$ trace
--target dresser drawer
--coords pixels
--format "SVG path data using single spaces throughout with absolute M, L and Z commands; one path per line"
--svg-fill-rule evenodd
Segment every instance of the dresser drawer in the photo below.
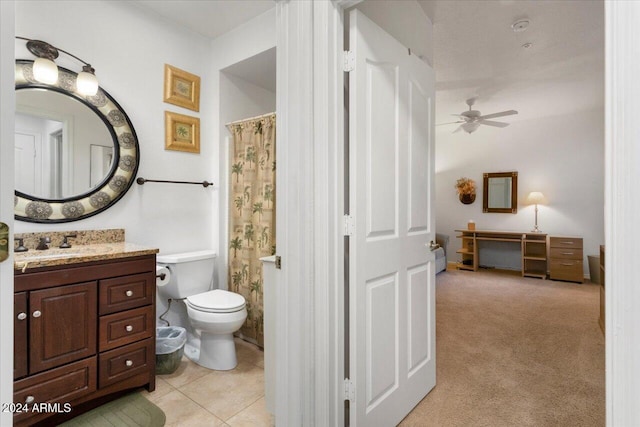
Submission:
M 15 403 L 25 403 L 28 399 L 35 403 L 58 403 L 62 405 L 96 390 L 97 367 L 96 356 L 76 362 L 14 382 L 14 391 L 13 398 Z M 37 412 L 15 414 L 14 420 L 18 421 L 27 418 L 32 414 L 37 414 Z
M 102 315 L 139 307 L 152 304 L 155 294 L 155 276 L 153 272 L 146 273 L 103 280 L 99 281 L 99 314 Z
M 153 341 L 150 337 L 149 339 L 122 347 L 103 353 L 99 354 L 99 387 L 102 388 L 135 375 L 147 372 L 151 375 L 154 371 L 155 361 L 155 348 L 153 348 Z
M 583 260 L 583 249 L 567 248 L 562 248 L 552 247 L 550 250 L 550 258 L 555 259 L 564 259 Z
M 147 338 L 151 337 L 155 331 L 154 318 L 154 310 L 153 306 L 145 307 L 108 315 L 100 317 L 99 334 L 99 351 L 104 351 L 109 350 Z
M 583 260 L 557 259 L 550 259 L 550 278 L 556 280 L 583 282 Z
M 583 238 L 565 237 L 550 237 L 550 248 L 570 248 L 583 249 Z

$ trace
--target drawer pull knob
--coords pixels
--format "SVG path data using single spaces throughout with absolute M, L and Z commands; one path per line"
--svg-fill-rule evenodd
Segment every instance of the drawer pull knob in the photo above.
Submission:
M 133 330 L 133 326 L 131 325 L 126 325 L 125 330 L 128 332 L 132 332 Z
M 37 310 L 33 312 L 33 317 L 35 318 L 39 318 L 41 315 L 42 314 L 41 311 Z
M 133 366 L 133 361 L 131 360 L 126 360 L 125 364 L 128 368 L 129 367 Z
M 575 243 L 571 241 L 565 241 L 561 243 L 565 244 L 569 244 L 571 245 Z
M 35 401 L 35 397 L 30 395 L 26 397 L 25 402 L 27 404 L 33 403 Z
M 573 255 L 573 252 L 564 252 L 561 254 L 566 255 Z
M 563 266 L 573 266 L 573 264 L 571 263 L 562 263 Z
M 133 291 L 129 290 L 128 289 L 125 293 L 126 296 L 129 297 L 133 296 Z
M 25 320 L 27 317 L 26 313 L 22 312 L 17 315 L 18 320 Z

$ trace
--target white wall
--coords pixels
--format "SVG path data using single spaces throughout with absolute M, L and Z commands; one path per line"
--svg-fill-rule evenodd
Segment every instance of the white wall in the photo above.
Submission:
M 456 239 L 454 229 L 465 228 L 468 220 L 475 219 L 476 229 L 530 231 L 534 224 L 534 207 L 525 204 L 526 197 L 530 191 L 541 191 L 547 199 L 546 204 L 539 206 L 538 223 L 542 232 L 552 235 L 579 236 L 584 238 L 584 270 L 588 274 L 587 255 L 599 255 L 599 245 L 604 243 L 604 108 L 581 111 L 578 104 L 573 113 L 512 122 L 509 127 L 501 129 L 484 126 L 471 134 L 460 132 L 452 135 L 450 127 L 436 128 L 436 221 L 438 232 L 449 235 L 448 262 L 457 260 L 455 250 L 460 248 L 460 240 Z M 518 214 L 482 213 L 482 179 L 484 172 L 518 171 Z M 454 184 L 459 177 L 473 178 L 478 186 L 476 201 L 468 206 L 458 200 Z M 488 265 L 507 267 L 513 262 L 503 260 L 497 255 L 483 259 Z M 516 257 L 515 269 L 519 269 L 519 258 Z
M 366 0 L 354 6 L 366 16 L 390 34 L 406 47 L 411 49 L 412 53 L 420 57 L 429 64 L 433 64 L 433 27 L 431 21 L 416 0 L 398 0 L 390 1 Z
M 218 228 L 219 248 L 217 267 L 218 287 L 226 287 L 227 270 L 225 266 L 227 262 L 228 220 L 228 146 L 227 139 L 229 135 L 225 127 L 228 122 L 275 111 L 275 94 L 237 77 L 225 73 L 224 69 L 276 47 L 276 18 L 275 7 L 237 28 L 211 41 L 212 69 L 215 75 L 212 79 L 215 93 L 220 94 L 218 102 L 213 106 L 212 121 L 221 141 L 216 147 L 218 178 L 220 185 L 219 199 L 220 208 L 216 215 L 216 221 Z
M 213 119 L 217 96 L 217 85 L 210 70 L 211 56 L 210 41 L 202 36 L 166 23 L 161 19 L 126 2 L 93 1 L 89 2 L 67 1 L 46 2 L 21 1 L 16 3 L 16 34 L 46 41 L 91 62 L 102 87 L 118 101 L 131 119 L 140 143 L 141 160 L 138 175 L 150 179 L 213 181 L 217 186 L 205 188 L 196 186 L 161 184 L 134 185 L 120 201 L 104 212 L 88 219 L 64 224 L 34 224 L 16 221 L 16 232 L 57 230 L 125 228 L 127 241 L 159 248 L 166 253 L 217 247 L 217 211 L 218 207 L 217 140 Z M 200 113 L 163 103 L 164 63 L 183 69 L 202 77 Z M 164 110 L 200 117 L 201 123 L 201 154 L 196 154 L 164 150 Z M 69 60 L 62 53 L 57 64 L 78 71 L 79 64 Z M 16 41 L 17 57 L 31 59 L 32 55 L 24 52 L 24 42 Z

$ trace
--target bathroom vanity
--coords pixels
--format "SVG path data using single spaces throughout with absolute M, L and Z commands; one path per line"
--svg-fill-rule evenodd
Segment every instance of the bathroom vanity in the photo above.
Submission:
M 79 414 L 82 409 L 118 397 L 117 392 L 144 386 L 149 391 L 155 390 L 155 274 L 157 249 L 145 248 L 123 242 L 81 245 L 65 250 L 32 251 L 15 255 L 14 394 L 14 403 L 28 408 L 35 403 L 60 403 L 58 410 L 64 414 L 29 412 L 15 413 L 14 426 L 27 425 L 52 417 L 67 417 L 64 404 L 69 404 L 74 415 Z

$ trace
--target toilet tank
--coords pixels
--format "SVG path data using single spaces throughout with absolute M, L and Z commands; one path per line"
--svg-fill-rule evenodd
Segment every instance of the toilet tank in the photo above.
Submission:
M 214 250 L 204 250 L 200 251 L 171 254 L 161 254 L 157 255 L 156 260 L 157 264 L 168 268 L 170 272 L 170 279 L 167 284 L 158 288 L 159 294 L 168 298 L 185 298 L 189 296 L 208 291 L 210 289 L 213 278 L 216 254 Z

